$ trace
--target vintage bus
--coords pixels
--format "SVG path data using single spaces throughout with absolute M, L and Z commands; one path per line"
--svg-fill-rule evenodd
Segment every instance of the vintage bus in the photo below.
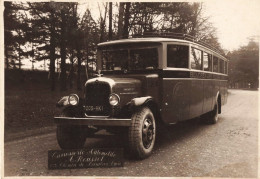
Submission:
M 227 103 L 227 96 L 228 60 L 213 48 L 203 43 L 194 41 L 189 38 L 182 38 L 166 35 L 168 36 L 146 37 L 118 40 L 101 43 L 98 46 L 98 52 L 97 67 L 99 71 L 96 78 L 88 80 L 85 84 L 84 96 L 80 97 L 76 94 L 72 94 L 64 97 L 58 102 L 58 106 L 64 107 L 62 116 L 54 118 L 57 125 L 57 139 L 60 147 L 64 149 L 73 148 L 80 148 L 84 146 L 85 141 L 87 136 L 93 136 L 96 131 L 103 129 L 113 133 L 124 133 L 128 136 L 129 150 L 139 158 L 144 158 L 149 157 L 155 144 L 157 125 L 162 124 L 167 125 L 201 116 L 208 123 L 213 124 L 217 122 L 219 114 L 223 105 Z

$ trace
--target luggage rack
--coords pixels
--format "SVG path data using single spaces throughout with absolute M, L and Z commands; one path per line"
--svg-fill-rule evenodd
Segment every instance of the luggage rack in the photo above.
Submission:
M 214 47 L 210 45 L 205 42 L 197 40 L 196 38 L 190 35 L 181 33 L 165 32 L 145 32 L 142 34 L 136 34 L 131 37 L 134 38 L 139 38 L 156 37 L 171 38 L 185 40 L 193 42 L 204 46 L 216 52 L 225 56 L 225 54 L 215 47 Z

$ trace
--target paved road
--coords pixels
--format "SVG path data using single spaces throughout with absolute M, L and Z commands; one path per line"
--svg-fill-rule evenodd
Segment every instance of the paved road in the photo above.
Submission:
M 215 125 L 204 125 L 195 120 L 177 124 L 171 127 L 159 138 L 152 156 L 144 160 L 135 160 L 125 156 L 125 166 L 120 168 L 100 168 L 53 170 L 47 170 L 47 150 L 59 150 L 54 133 L 46 134 L 13 141 L 5 143 L 5 176 L 66 176 L 148 176 L 203 177 L 257 177 L 258 117 L 258 91 L 230 90 L 228 104 L 223 108 L 223 112 L 220 116 L 219 122 Z M 87 139 L 86 146 L 99 148 L 102 147 L 123 147 L 123 142 L 118 138 L 109 136 L 109 140 L 104 138 L 92 139 Z

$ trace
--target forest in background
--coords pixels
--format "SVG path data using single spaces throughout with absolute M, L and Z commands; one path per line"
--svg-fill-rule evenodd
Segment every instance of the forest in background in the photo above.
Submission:
M 22 70 L 25 59 L 31 59 L 32 66 L 37 61 L 43 61 L 44 68 L 50 72 L 48 76 L 51 91 L 56 90 L 59 83 L 59 88 L 62 92 L 75 84 L 80 91 L 82 84 L 82 74 L 85 73 L 87 80 L 93 74 L 93 70 L 90 65 L 96 62 L 96 47 L 98 43 L 106 41 L 124 38 L 128 38 L 148 32 L 170 32 L 187 34 L 193 36 L 198 40 L 202 40 L 224 52 L 219 43 L 216 33 L 217 29 L 212 24 L 209 17 L 203 16 L 203 3 L 195 2 L 148 3 L 142 2 L 96 2 L 97 8 L 93 10 L 76 2 L 8 2 L 4 2 L 4 11 L 5 69 L 8 70 L 13 69 Z M 230 87 L 241 87 L 246 88 L 250 82 L 251 87 L 258 87 L 259 65 L 259 48 L 257 43 L 251 41 L 248 45 L 227 54 L 230 60 L 229 71 Z M 86 8 L 81 15 L 82 7 Z
M 259 43 L 255 42 L 252 38 L 247 45 L 243 46 L 236 50 L 227 54 L 227 56 L 229 60 L 229 87 L 232 88 L 240 88 L 244 89 L 246 88 L 255 89 L 259 88 Z

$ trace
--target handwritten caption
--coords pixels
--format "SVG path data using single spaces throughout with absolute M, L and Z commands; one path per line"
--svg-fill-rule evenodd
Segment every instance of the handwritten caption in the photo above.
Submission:
M 124 162 L 123 161 L 123 149 L 113 149 L 103 148 L 101 149 L 95 149 L 63 150 L 52 150 L 48 151 L 48 169 L 52 170 L 55 169 L 67 169 L 86 168 L 94 168 L 101 167 L 99 168 L 118 167 L 123 167 Z

